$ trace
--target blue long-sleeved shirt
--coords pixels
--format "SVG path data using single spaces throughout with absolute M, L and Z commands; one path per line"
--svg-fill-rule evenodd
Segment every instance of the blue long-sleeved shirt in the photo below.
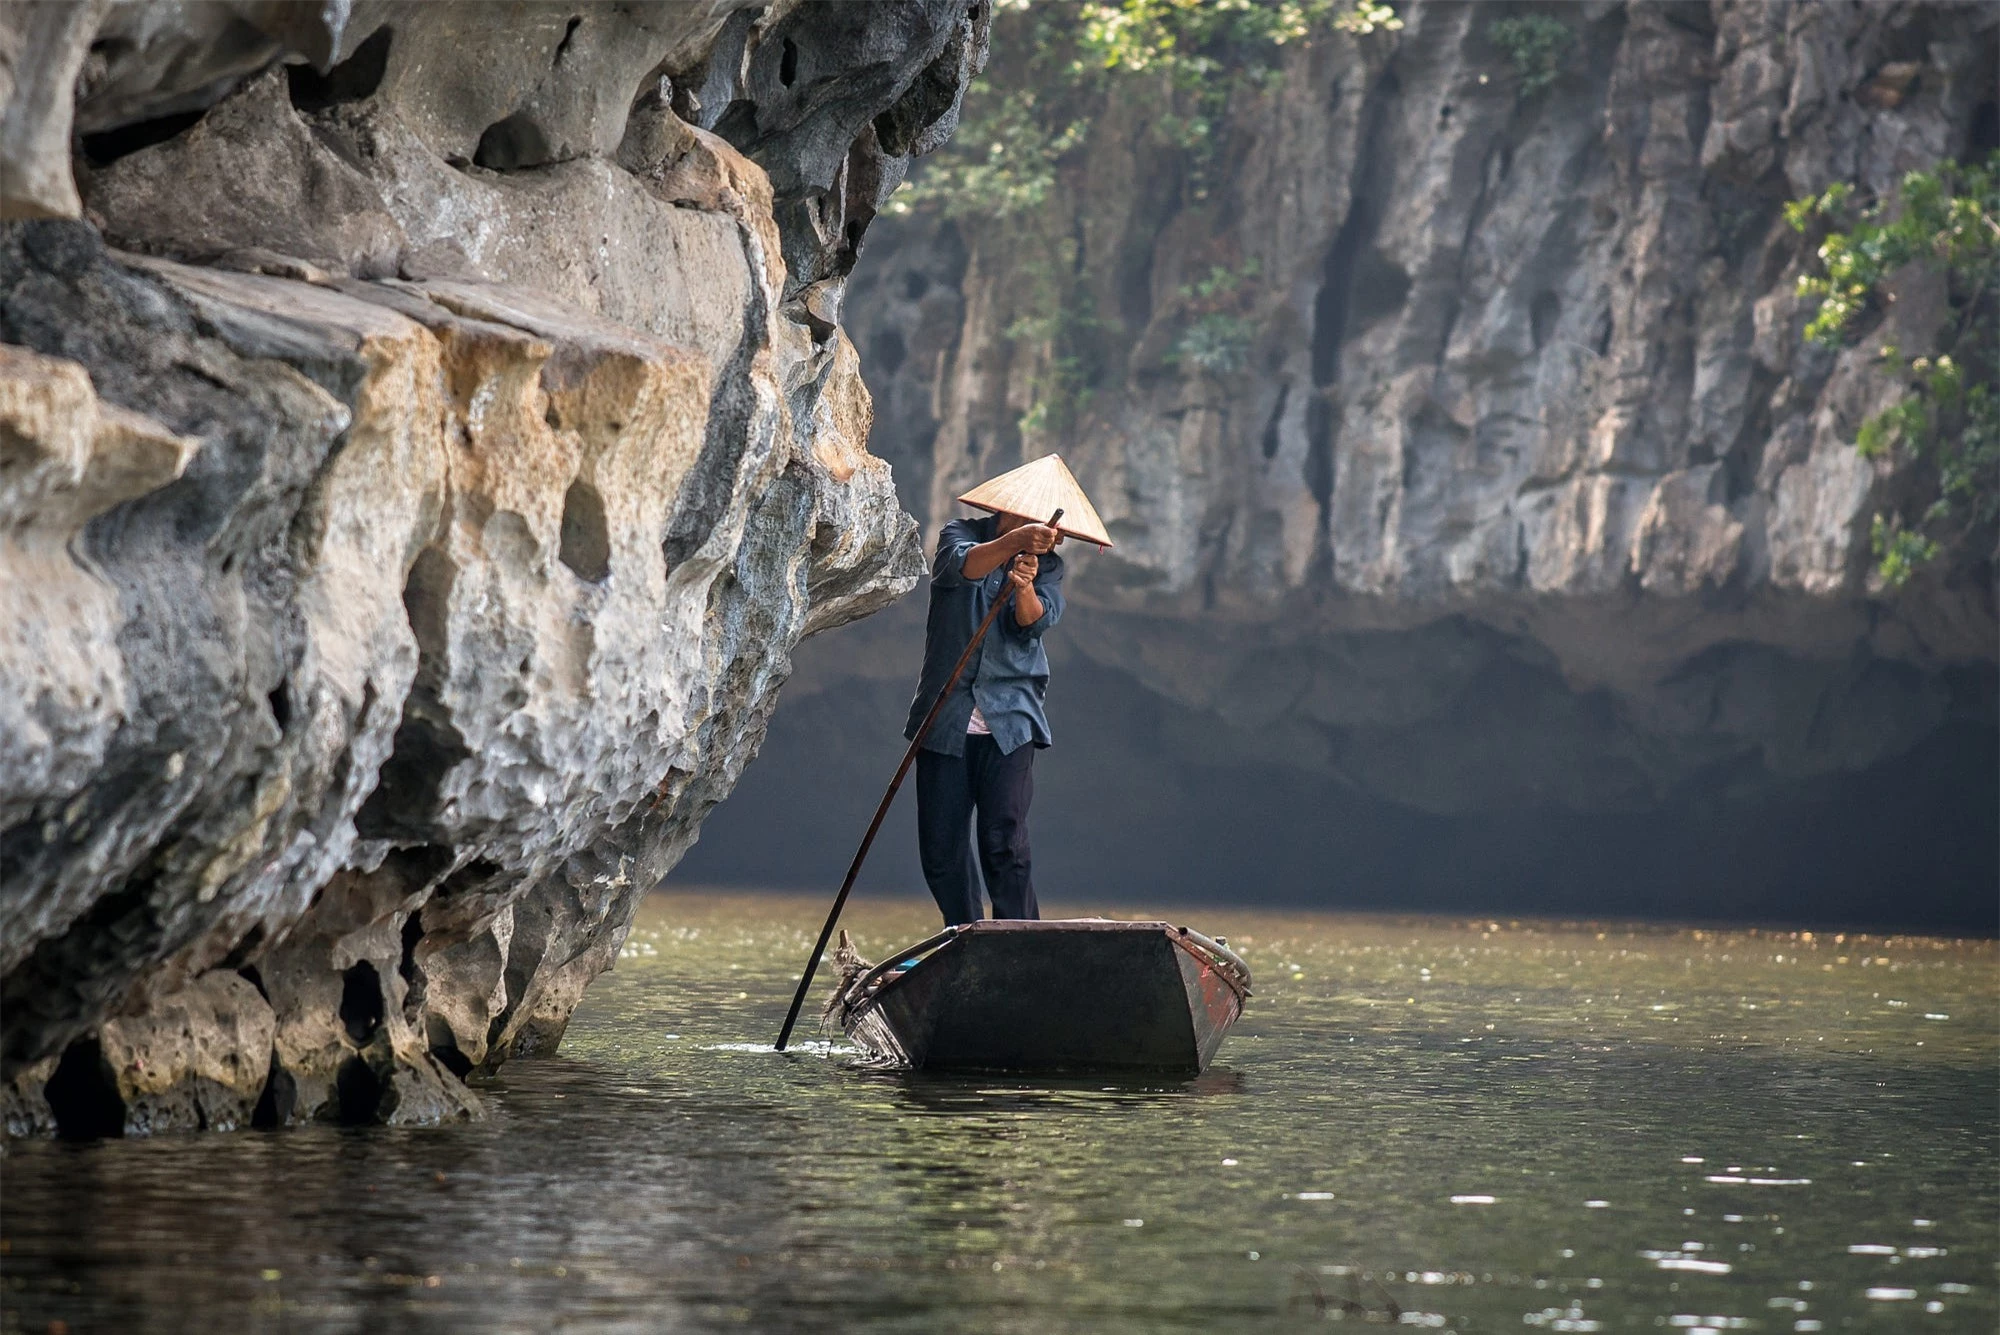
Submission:
M 1044 708 L 1050 668 L 1041 636 L 1063 615 L 1063 560 L 1053 552 L 1040 556 L 1034 586 L 1044 608 L 1043 616 L 1029 625 L 1018 625 L 1011 608 L 1001 611 L 961 678 L 923 746 L 927 750 L 955 756 L 964 754 L 967 726 L 975 703 L 1003 755 L 1028 742 L 1046 748 L 1052 739 Z M 932 567 L 924 663 L 903 736 L 913 738 L 962 651 L 1007 583 L 1005 564 L 978 580 L 968 580 L 961 571 L 969 549 L 996 537 L 997 517 L 953 520 L 941 532 Z

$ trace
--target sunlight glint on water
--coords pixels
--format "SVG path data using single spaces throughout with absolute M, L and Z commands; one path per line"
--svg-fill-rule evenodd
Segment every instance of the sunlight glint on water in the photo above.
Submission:
M 489 1122 L 434 1130 L 307 1130 L 81 1146 L 15 1145 L 5 1162 L 8 1328 L 105 1323 L 209 1330 L 246 1311 L 271 1330 L 370 1326 L 617 1329 L 1129 1330 L 1300 1329 L 1338 1318 L 1494 1330 L 1993 1330 L 1996 1324 L 1996 954 L 1994 943 L 1204 911 L 1170 916 L 1228 936 L 1256 970 L 1257 994 L 1214 1069 L 1196 1082 L 929 1080 L 860 1070 L 846 1042 L 769 1047 L 822 907 L 797 899 L 676 894 L 649 903 L 614 972 L 595 984 L 556 1060 L 514 1064 L 487 1093 Z M 860 903 L 850 923 L 871 956 L 932 930 L 927 907 Z

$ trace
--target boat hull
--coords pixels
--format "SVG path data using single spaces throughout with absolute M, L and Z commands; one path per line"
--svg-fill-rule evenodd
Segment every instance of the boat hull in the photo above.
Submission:
M 1247 970 L 1219 963 L 1212 943 L 1165 923 L 995 920 L 967 925 L 906 972 L 891 975 L 847 1007 L 842 1024 L 849 1036 L 879 1058 L 921 1070 L 1045 1073 L 1157 1073 L 1195 1075 L 1206 1069 L 1241 1009 L 1248 990 Z

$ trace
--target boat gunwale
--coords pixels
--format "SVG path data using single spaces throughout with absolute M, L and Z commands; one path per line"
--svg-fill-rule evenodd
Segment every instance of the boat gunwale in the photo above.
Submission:
M 1211 968 L 1237 995 L 1239 1012 L 1252 994 L 1249 964 L 1228 947 L 1192 929 L 1163 920 L 1127 920 L 1096 918 L 1068 919 L 983 919 L 951 926 L 929 938 L 893 952 L 882 962 L 873 966 L 839 994 L 836 1007 L 843 1030 L 859 1015 L 880 1004 L 881 997 L 914 970 L 899 970 L 899 965 L 920 954 L 923 960 L 934 958 L 968 935 L 1007 932 L 1160 932 L 1204 966 Z

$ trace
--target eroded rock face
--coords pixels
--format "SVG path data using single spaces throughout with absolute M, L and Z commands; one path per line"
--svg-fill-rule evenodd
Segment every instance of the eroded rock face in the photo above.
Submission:
M 1994 146 L 1996 28 L 1990 7 L 1579 3 L 1547 10 L 1575 35 L 1550 89 L 1526 99 L 1485 4 L 1397 4 L 1404 29 L 1288 48 L 1277 81 L 1232 103 L 1194 199 L 1187 158 L 1150 133 L 1151 88 L 1109 106 L 1057 175 L 1051 223 L 890 219 L 851 293 L 854 332 L 878 409 L 875 445 L 932 535 L 968 483 L 1058 449 L 1111 525 L 1115 550 L 1073 552 L 1049 705 L 1057 746 L 1039 762 L 1035 839 L 1041 902 L 1058 914 L 1112 895 L 1489 912 L 1635 913 L 1992 928 L 1996 835 L 1995 625 L 1989 553 L 1969 550 L 1898 591 L 1872 580 L 1867 521 L 1914 479 L 1853 450 L 1855 428 L 1892 390 L 1869 362 L 1877 337 L 1841 354 L 1804 344 L 1794 287 L 1807 247 L 1780 219 L 1782 202 L 1844 179 L 1880 190 L 1905 170 Z M 789 851 L 749 839 L 760 812 L 822 810 L 797 773 L 831 755 L 858 757 L 854 786 L 891 770 L 923 636 L 920 608 L 909 606 L 811 644 L 759 765 L 689 874 L 806 884 L 836 879 L 869 797 L 829 812 Z M 1055 354 L 1089 370 L 1093 389 L 1071 425 L 1025 441 L 1020 422 Z M 1204 311 L 1220 310 L 1248 332 L 1236 368 L 1203 369 L 1181 353 Z M 1037 341 L 1051 255 L 1073 239 L 1057 287 L 1087 332 L 1057 350 Z M 1883 337 L 1922 347 L 1937 294 L 1906 280 Z M 889 837 L 870 863 L 877 884 L 914 885 L 920 872 Z M 1190 287 L 1255 265 L 1255 277 L 1204 305 Z
M 1784 201 L 1844 179 L 1884 192 L 1906 171 L 1984 149 L 1995 127 L 1995 12 L 1947 6 L 1853 8 L 1718 1 L 1704 6 L 1583 4 L 1561 13 L 1575 39 L 1549 92 L 1526 98 L 1480 4 L 1399 5 L 1406 28 L 1355 39 L 1331 31 L 1287 55 L 1272 88 L 1238 98 L 1217 137 L 1207 200 L 1175 192 L 1186 162 L 1149 133 L 1144 96 L 1110 106 L 1060 181 L 1050 234 L 1077 238 L 1073 308 L 1089 313 L 1098 382 L 1069 429 L 1026 440 L 1018 422 L 1052 351 L 1016 334 L 1035 295 L 1008 227 L 899 221 L 857 299 L 859 342 L 884 415 L 877 439 L 931 530 L 956 513 L 951 497 L 1033 452 L 1058 448 L 1092 494 L 1118 546 L 1078 560 L 1065 639 L 1150 692 L 1213 721 L 1193 754 L 1279 761 L 1438 814 L 1532 807 L 1641 812 L 1698 781 L 1752 786 L 1868 770 L 1947 727 L 1991 727 L 1995 623 L 1989 551 L 1964 552 L 1898 591 L 1873 576 L 1868 520 L 1913 484 L 1908 470 L 1853 449 L 1854 430 L 1898 391 L 1871 363 L 1879 341 L 1921 350 L 1935 337 L 1940 295 L 1912 274 L 1881 329 L 1845 352 L 1805 345 L 1795 281 L 1809 255 L 1779 214 Z M 1249 331 L 1238 370 L 1184 355 L 1201 307 L 1189 288 L 1216 267 L 1253 274 L 1228 312 Z
M 985 50 L 983 6 L 916 2 L 829 6 L 372 4 L 111 6 L 94 29 L 28 6 L 0 17 L 14 82 L 0 154 L 10 181 L 38 181 L 0 242 L 0 887 L 0 983 L 8 1129 L 143 1130 L 313 1119 L 427 1121 L 477 1110 L 460 1076 L 555 1044 L 586 983 L 614 960 L 637 900 L 676 862 L 756 750 L 800 636 L 871 613 L 908 589 L 922 563 L 885 465 L 866 451 L 871 404 L 838 317 L 841 290 L 868 221 L 913 154 L 939 143 Z M 23 76 L 61 58 L 79 63 L 73 104 Z M 81 221 L 64 191 L 71 119 L 82 132 Z

